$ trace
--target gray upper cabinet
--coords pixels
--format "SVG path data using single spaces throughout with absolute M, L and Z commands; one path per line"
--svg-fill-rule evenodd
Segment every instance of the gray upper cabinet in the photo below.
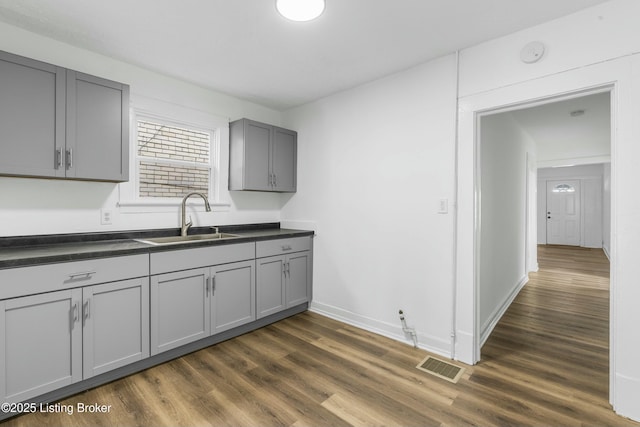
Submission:
M 285 192 L 296 192 L 297 160 L 297 132 L 246 119 L 242 119 L 230 123 L 230 151 L 229 190 L 243 190 Z
M 271 162 L 273 174 L 273 186 L 275 191 L 286 192 L 296 192 L 297 158 L 297 133 L 283 128 L 273 127 L 273 140 L 271 154 Z
M 67 92 L 66 115 L 67 134 L 66 143 L 66 176 L 80 179 L 110 181 L 128 181 L 129 89 L 126 85 L 77 72 L 67 70 Z
M 0 174 L 11 175 L 22 175 L 51 177 L 64 176 L 64 169 L 59 168 L 57 164 L 65 144 L 65 69 L 44 63 L 6 53 L 0 51 Z
M 119 182 L 128 180 L 129 109 L 129 86 L 0 51 L 0 175 L 54 178 L 65 178 Z

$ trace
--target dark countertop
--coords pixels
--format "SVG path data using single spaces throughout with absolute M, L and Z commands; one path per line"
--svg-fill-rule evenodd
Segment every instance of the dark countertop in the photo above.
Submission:
M 166 229 L 135 231 L 121 231 L 110 233 L 89 233 L 31 236 L 10 237 L 0 238 L 0 269 L 99 258 L 174 250 L 218 245 L 222 245 L 290 237 L 314 236 L 313 231 L 304 230 L 282 229 L 277 222 L 266 224 L 256 224 L 225 226 L 219 226 L 221 232 L 237 234 L 237 238 L 217 240 L 188 242 L 168 245 L 152 245 L 135 240 L 155 237 L 176 236 L 180 234 L 180 229 Z M 204 234 L 213 232 L 211 227 L 193 227 L 188 234 Z

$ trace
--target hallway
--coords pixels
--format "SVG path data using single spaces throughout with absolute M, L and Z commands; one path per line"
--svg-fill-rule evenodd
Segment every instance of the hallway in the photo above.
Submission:
M 572 418 L 597 424 L 616 424 L 624 420 L 614 416 L 608 403 L 609 387 L 609 263 L 602 250 L 565 246 L 540 245 L 538 249 L 539 272 L 530 274 L 530 280 L 507 311 L 482 349 L 482 359 L 471 380 L 485 370 L 492 372 L 493 379 L 487 381 L 495 383 L 499 377 L 509 381 L 499 388 L 508 396 L 517 395 L 525 399 L 530 411 L 540 410 L 541 419 L 548 423 L 565 425 Z

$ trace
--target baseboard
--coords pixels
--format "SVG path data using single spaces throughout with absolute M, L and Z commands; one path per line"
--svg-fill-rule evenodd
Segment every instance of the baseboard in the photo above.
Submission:
M 478 362 L 477 357 L 475 354 L 473 334 L 465 331 L 458 330 L 456 333 L 456 339 L 455 360 L 460 361 L 469 365 L 472 365 Z
M 499 305 L 489 318 L 481 327 L 480 342 L 480 347 L 482 347 L 499 321 L 507 310 L 522 288 L 525 286 L 529 279 L 528 275 L 525 275 L 516 285 L 513 289 L 507 296 L 500 306 Z
M 311 304 L 309 310 L 314 312 L 361 329 L 384 336 L 391 339 L 413 345 L 412 339 L 404 334 L 399 320 L 397 325 L 384 322 L 364 316 L 336 307 L 314 301 Z M 425 334 L 417 330 L 418 347 L 422 349 L 448 358 L 450 357 L 451 345 L 449 341 Z M 413 325 L 409 324 L 410 328 Z
M 640 405 L 638 405 L 638 397 L 640 390 L 640 379 L 628 377 L 620 374 L 615 374 L 615 395 L 614 410 L 619 415 L 636 421 L 640 421 Z
M 611 262 L 611 258 L 610 256 L 609 249 L 608 247 L 603 245 L 602 248 L 605 255 L 609 261 L 610 262 Z

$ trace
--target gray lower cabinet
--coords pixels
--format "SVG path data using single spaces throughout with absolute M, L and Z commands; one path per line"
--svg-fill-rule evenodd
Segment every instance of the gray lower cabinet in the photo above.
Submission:
M 282 192 L 295 192 L 297 181 L 297 133 L 294 131 L 246 119 L 242 119 L 230 123 L 230 151 L 229 190 L 244 190 Z
M 257 303 L 257 317 L 261 318 L 286 309 L 285 291 L 286 293 L 285 276 L 285 260 L 284 256 L 274 256 L 276 257 L 261 258 L 256 261 L 257 267 L 256 293 Z
M 192 269 L 176 272 L 155 275 L 151 277 L 151 355 L 157 354 L 209 336 L 250 322 L 255 320 L 255 260 L 248 260 L 209 267 Z
M 210 318 L 209 299 L 207 293 L 207 288 L 209 280 L 209 268 L 199 268 L 179 272 L 163 274 L 151 277 L 151 354 L 154 355 L 206 337 L 210 335 Z
M 219 333 L 250 322 L 256 319 L 255 304 L 255 261 L 251 260 L 212 267 L 211 286 L 211 334 Z
M 143 359 L 149 356 L 149 277 L 145 277 L 83 288 L 83 305 L 82 309 L 83 335 L 83 377 L 86 379 Z
M 257 318 L 261 318 L 300 304 L 311 301 L 312 264 L 311 237 L 301 237 L 301 238 L 285 239 L 258 242 L 256 250 L 258 258 L 256 262 L 256 292 Z M 276 253 L 281 255 L 272 255 Z
M 0 142 L 0 175 L 64 178 L 120 182 L 128 180 L 129 111 L 129 89 L 127 85 L 96 77 L 0 51 Z
M 82 329 L 80 325 L 82 289 L 72 289 L 39 295 L 17 298 L 0 302 L 0 374 L 3 378 L 0 382 L 0 399 L 4 402 L 19 402 L 73 383 L 82 379 Z
M 148 337 L 148 277 L 58 291 L 0 301 L 0 391 L 2 402 L 17 402 L 25 400 L 144 358 L 149 356 Z

